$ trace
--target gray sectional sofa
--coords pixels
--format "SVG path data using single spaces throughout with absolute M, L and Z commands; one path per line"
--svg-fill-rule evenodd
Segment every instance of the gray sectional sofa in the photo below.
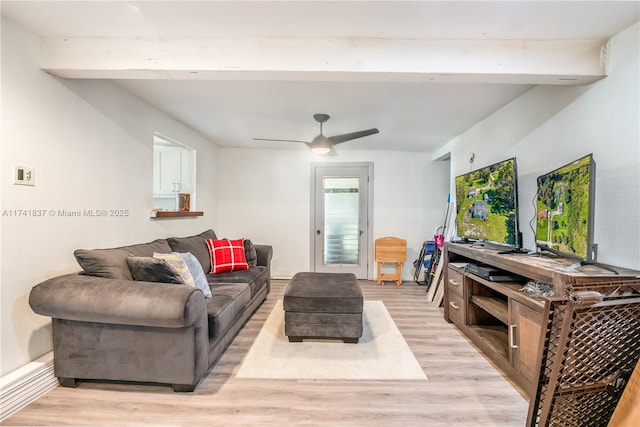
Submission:
M 78 250 L 74 254 L 84 271 L 52 278 L 35 286 L 30 293 L 29 302 L 34 312 L 52 318 L 52 327 L 55 374 L 63 386 L 75 387 L 77 380 L 88 379 L 162 383 L 171 384 L 175 391 L 193 391 L 210 367 L 220 356 L 246 321 L 267 297 L 270 287 L 271 246 L 245 244 L 250 268 L 246 270 L 205 275 L 214 296 L 206 298 L 201 290 L 190 286 L 133 280 L 127 261 L 127 257 L 152 257 L 154 253 L 191 252 L 197 259 L 207 274 L 211 269 L 211 259 L 205 238 L 217 238 L 212 229 L 195 236 L 161 239 L 148 243 L 108 249 Z

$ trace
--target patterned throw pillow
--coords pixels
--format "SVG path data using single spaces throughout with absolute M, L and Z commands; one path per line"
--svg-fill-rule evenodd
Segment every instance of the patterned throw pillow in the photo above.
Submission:
M 189 252 L 183 253 L 173 252 L 173 254 L 176 254 L 182 257 L 186 263 L 194 279 L 195 287 L 201 290 L 206 298 L 212 298 L 212 292 L 207 280 L 205 274 L 201 265 L 196 256 Z
M 185 261 L 181 256 L 176 254 L 154 253 L 153 258 L 164 260 L 175 273 L 180 276 L 184 284 L 188 286 L 195 287 L 195 283 L 192 275 Z
M 205 239 L 211 256 L 211 264 L 212 268 L 210 273 L 214 274 L 234 271 L 245 270 L 249 268 L 246 259 L 243 239 L 228 240 Z

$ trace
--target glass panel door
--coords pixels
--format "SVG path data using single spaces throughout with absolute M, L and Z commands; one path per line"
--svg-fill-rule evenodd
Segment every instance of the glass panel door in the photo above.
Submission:
M 369 242 L 368 219 L 368 208 L 369 166 L 355 166 L 317 166 L 314 170 L 315 178 L 313 192 L 312 221 L 313 227 L 313 257 L 314 271 L 319 272 L 354 273 L 360 279 L 366 279 L 368 274 Z

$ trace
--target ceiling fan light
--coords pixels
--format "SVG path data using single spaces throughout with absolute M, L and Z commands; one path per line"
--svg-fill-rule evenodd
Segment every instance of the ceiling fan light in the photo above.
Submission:
M 312 147 L 311 150 L 313 153 L 323 155 L 328 153 L 332 150 L 328 147 L 319 146 L 317 147 Z
M 332 147 L 327 138 L 323 135 L 319 135 L 311 142 L 310 146 L 313 153 L 318 154 L 326 154 L 330 152 Z

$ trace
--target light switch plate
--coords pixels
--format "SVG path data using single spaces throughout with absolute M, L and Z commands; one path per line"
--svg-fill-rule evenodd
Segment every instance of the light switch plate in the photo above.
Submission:
M 15 166 L 14 181 L 14 185 L 22 185 L 35 186 L 35 171 L 33 167 L 23 166 Z

